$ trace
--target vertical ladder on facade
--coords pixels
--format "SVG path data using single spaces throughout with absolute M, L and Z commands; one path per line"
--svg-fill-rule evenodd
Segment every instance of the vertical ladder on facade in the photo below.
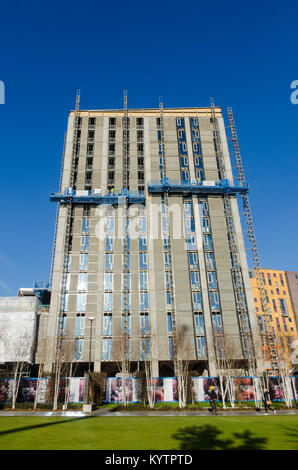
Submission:
M 241 194 L 248 233 L 254 268 L 255 270 L 257 284 L 260 295 L 264 321 L 266 344 L 269 350 L 271 366 L 273 371 L 277 372 L 279 367 L 278 368 L 277 352 L 270 319 L 270 312 L 267 298 L 265 288 L 256 238 L 249 201 L 248 194 Z M 232 110 L 229 106 L 227 110 L 228 119 L 236 166 L 239 182 L 245 182 L 245 178 L 235 124 Z M 264 360 L 266 360 L 266 349 L 264 352 Z
M 224 212 L 227 230 L 227 235 L 231 259 L 231 272 L 236 301 L 236 306 L 238 314 L 240 329 L 244 357 L 250 361 L 254 355 L 252 352 L 253 344 L 251 336 L 250 324 L 249 320 L 247 302 L 240 259 L 240 255 L 237 241 L 233 219 L 230 196 L 224 194 L 223 197 Z M 226 173 L 220 135 L 218 122 L 215 110 L 214 99 L 211 97 L 211 110 L 215 147 L 220 179 L 226 179 Z
M 56 215 L 55 226 L 54 237 L 52 253 L 51 263 L 50 278 L 49 289 L 52 289 L 53 274 L 55 257 L 56 247 L 58 224 L 60 209 L 60 203 L 58 203 L 57 206 Z M 64 163 L 65 158 L 66 138 L 67 134 L 65 131 L 64 136 L 63 150 L 60 175 L 59 189 L 59 193 L 61 192 L 63 175 Z
M 175 352 L 175 343 L 177 330 L 176 329 L 176 318 L 175 297 L 174 288 L 173 269 L 172 246 L 171 224 L 169 212 L 169 194 L 166 188 L 163 193 L 163 198 L 166 222 L 167 247 L 168 261 L 168 268 L 165 270 L 168 274 L 168 285 L 170 294 L 171 306 L 172 325 L 173 337 L 173 348 Z M 162 159 L 162 179 L 167 178 L 166 156 L 165 147 L 164 128 L 163 107 L 163 103 L 160 97 L 159 108 L 160 126 L 160 151 Z
M 61 277 L 60 294 L 59 313 L 57 337 L 57 345 L 56 356 L 61 352 L 61 348 L 63 321 L 63 315 L 65 308 L 65 301 L 67 282 L 68 261 L 69 255 L 70 239 L 72 228 L 72 214 L 73 206 L 72 202 L 67 202 L 65 219 L 64 240 L 63 263 Z M 74 180 L 74 163 L 78 153 L 78 141 L 79 119 L 80 96 L 80 92 L 78 89 L 76 96 L 76 103 L 74 117 L 73 139 L 72 148 L 72 153 L 68 186 L 72 188 Z M 60 190 L 61 192 L 62 180 L 60 177 Z
M 122 251 L 123 257 L 122 274 L 123 278 L 122 291 L 123 302 L 122 313 L 122 319 L 123 353 L 122 351 L 123 359 L 123 372 L 128 373 L 129 345 L 128 343 L 129 339 L 129 325 L 128 321 L 129 317 L 129 276 L 128 255 L 129 257 L 128 248 L 128 202 L 127 197 L 124 195 L 122 199 L 122 227 L 123 232 L 122 234 L 123 240 Z M 128 139 L 129 141 L 128 122 L 127 95 L 126 89 L 124 92 L 124 99 L 123 134 L 123 146 L 122 169 L 122 187 L 124 190 L 128 190 L 129 182 L 129 148 Z

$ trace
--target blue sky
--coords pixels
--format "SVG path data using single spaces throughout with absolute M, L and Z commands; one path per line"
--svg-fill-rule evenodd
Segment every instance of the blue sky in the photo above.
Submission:
M 298 43 L 297 24 L 298 4 L 292 1 L 208 2 L 198 0 L 185 3 L 173 1 L 128 2 L 62 1 L 46 2 L 28 1 L 2 2 L 0 40 L 0 80 L 5 82 L 6 104 L 0 106 L 0 151 L 1 159 L 0 186 L 2 217 L 0 260 L 0 295 L 15 295 L 20 286 L 31 286 L 34 280 L 49 279 L 56 206 L 49 202 L 49 193 L 58 186 L 64 132 L 66 128 L 68 111 L 74 107 L 76 89 L 81 88 L 81 109 L 122 108 L 123 89 L 128 89 L 128 107 L 148 108 L 158 106 L 158 99 L 162 94 L 165 107 L 208 106 L 212 95 L 217 105 L 233 108 L 244 166 L 251 191 L 250 198 L 258 244 L 263 266 L 298 271 L 297 235 L 298 107 L 290 102 L 290 83 L 298 78 Z

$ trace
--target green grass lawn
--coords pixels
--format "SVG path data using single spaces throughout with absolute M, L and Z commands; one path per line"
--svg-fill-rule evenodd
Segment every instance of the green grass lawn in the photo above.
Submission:
M 82 418 L 46 417 L 0 417 L 0 449 L 15 450 L 66 450 L 74 449 L 81 450 L 149 450 L 244 449 L 273 449 L 277 450 L 288 449 L 298 449 L 298 416 L 262 416 L 256 417 L 105 417 L 86 417 Z

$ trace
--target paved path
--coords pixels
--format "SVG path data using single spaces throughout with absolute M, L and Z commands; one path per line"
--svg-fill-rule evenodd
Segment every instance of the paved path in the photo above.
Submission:
M 56 417 L 91 417 L 130 417 L 147 416 L 170 417 L 189 416 L 204 417 L 208 416 L 212 417 L 208 411 L 188 411 L 190 412 L 182 411 L 113 411 L 110 409 L 98 409 L 91 413 L 87 413 L 80 411 L 58 411 L 54 412 L 48 411 L 0 411 L 0 417 L 6 416 L 33 416 Z M 223 411 L 219 410 L 217 416 L 264 416 L 264 409 L 260 412 L 247 410 L 227 411 Z M 277 412 L 276 416 L 293 415 L 298 415 L 298 410 L 281 410 Z M 269 414 L 274 415 L 271 411 Z

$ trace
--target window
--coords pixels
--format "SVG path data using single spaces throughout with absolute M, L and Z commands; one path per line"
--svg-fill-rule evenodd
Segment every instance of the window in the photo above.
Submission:
M 104 295 L 104 310 L 105 312 L 110 311 L 112 311 L 112 307 L 113 295 L 111 292 L 105 292 Z
M 109 118 L 109 126 L 111 127 L 116 125 L 116 118 Z
M 77 290 L 80 291 L 85 291 L 87 290 L 88 274 L 86 273 L 79 273 L 78 279 Z
M 204 234 L 203 237 L 204 243 L 204 247 L 205 251 L 213 251 L 213 247 L 212 238 L 211 234 Z
M 198 260 L 197 253 L 193 252 L 191 252 L 188 254 L 189 258 L 189 265 L 191 269 L 198 269 Z
M 139 237 L 139 251 L 146 251 L 147 249 L 147 241 L 146 237 Z
M 139 233 L 146 233 L 146 224 L 147 226 L 146 222 L 147 222 L 145 217 L 140 217 L 138 223 L 139 221 L 138 225 Z
M 125 315 L 122 315 L 122 333 L 125 333 L 129 335 L 131 334 L 131 318 L 129 314 Z
M 107 217 L 106 220 L 106 233 L 110 235 L 113 234 L 114 234 L 115 225 L 115 221 L 113 217 Z
M 147 314 L 143 314 L 141 315 L 140 316 L 140 331 L 141 335 L 149 334 L 150 330 L 149 325 L 149 315 Z
M 220 310 L 219 297 L 217 292 L 210 292 L 210 299 L 211 309 L 214 310 Z
M 190 275 L 191 279 L 191 285 L 192 289 L 200 289 L 200 281 L 199 272 L 197 271 L 191 271 Z
M 207 355 L 206 354 L 206 340 L 204 336 L 200 336 L 196 338 L 197 351 L 197 355 L 198 359 L 205 359 Z
M 106 271 L 110 271 L 113 270 L 113 255 L 111 254 L 106 254 L 105 257 L 105 269 Z
M 89 247 L 89 237 L 84 235 L 82 236 L 81 237 L 80 251 L 88 251 Z
M 144 151 L 144 144 L 142 143 L 137 143 L 137 152 L 138 154 L 142 154 Z
M 180 164 L 181 168 L 188 168 L 188 161 L 187 157 L 180 157 Z
M 199 292 L 194 291 L 193 293 L 192 291 L 193 308 L 195 310 L 202 310 L 202 304 L 201 293 Z
M 167 315 L 167 325 L 168 333 L 172 333 L 173 330 L 172 325 L 172 315 L 173 314 L 169 313 Z
M 140 345 L 140 360 L 143 361 L 150 358 L 150 338 L 148 337 L 144 338 L 141 338 Z
M 112 358 L 112 338 L 104 338 L 102 344 L 102 360 L 111 360 Z
M 200 201 L 200 210 L 201 216 L 208 216 L 208 206 L 207 201 L 201 200 Z
M 74 355 L 74 360 L 82 360 L 83 356 L 84 340 L 80 338 L 76 338 L 75 340 Z
M 192 213 L 192 202 L 190 201 L 184 201 L 184 209 L 185 215 L 192 215 L 193 211 Z
M 209 289 L 217 289 L 217 280 L 216 273 L 214 272 L 207 272 L 208 283 Z
M 96 123 L 96 118 L 94 117 L 89 117 L 88 124 L 90 126 L 94 126 Z
M 84 335 L 85 323 L 85 315 L 78 315 L 76 316 L 75 329 L 75 336 L 82 336 Z
M 89 141 L 93 141 L 94 139 L 94 130 L 89 130 L 88 133 L 88 139 Z
M 112 334 L 112 316 L 110 315 L 104 315 L 103 318 L 103 328 L 102 335 L 105 336 L 111 336 Z
M 94 144 L 92 143 L 87 143 L 87 155 L 93 154 L 94 148 Z
M 109 291 L 113 289 L 113 273 L 104 273 L 104 289 Z
M 141 292 L 140 295 L 140 310 L 148 310 L 149 308 L 149 299 L 148 292 Z
M 66 312 L 68 311 L 68 306 L 69 294 L 67 293 L 65 294 L 64 295 L 64 300 L 63 311 Z
M 289 315 L 288 306 L 287 308 L 287 303 L 286 299 L 280 298 L 279 300 L 281 312 L 283 316 L 287 316 Z
M 174 352 L 173 349 L 173 339 L 172 337 L 168 337 L 169 354 L 169 358 L 172 359 L 173 357 Z
M 122 309 L 123 311 L 127 310 L 131 310 L 131 294 L 129 293 L 122 293 Z
M 189 172 L 185 170 L 182 170 L 181 173 L 181 181 L 184 182 L 189 182 Z
M 194 314 L 194 315 L 195 333 L 198 335 L 203 335 L 205 334 L 204 321 L 203 314 Z
M 205 217 L 203 217 L 202 224 L 202 228 L 203 232 L 210 232 L 210 223 L 209 218 Z
M 77 296 L 76 310 L 79 312 L 85 312 L 86 310 L 86 293 L 78 293 Z
M 109 140 L 112 141 L 116 138 L 116 130 L 109 130 Z
M 281 330 L 280 322 L 278 317 L 276 317 L 276 322 L 278 331 L 282 331 Z
M 130 268 L 130 256 L 129 252 L 125 258 L 125 256 L 123 253 L 122 258 L 122 270 L 127 269 L 129 270 Z
M 185 224 L 186 232 L 189 233 L 194 233 L 195 231 L 195 226 L 193 217 L 185 217 Z
M 146 272 L 142 272 L 142 270 L 139 274 L 140 282 L 140 290 L 147 290 L 148 288 L 148 273 Z
M 166 304 L 167 308 L 171 308 L 172 303 L 171 300 L 171 294 L 170 292 L 166 292 Z
M 206 252 L 208 253 L 205 253 L 206 266 L 207 270 L 215 270 L 215 263 L 214 254 L 212 253 Z
M 147 263 L 147 253 L 139 253 L 139 268 L 142 270 L 146 270 L 148 268 Z
M 219 314 L 214 314 L 213 312 L 212 316 L 212 320 L 213 330 L 214 334 L 219 334 L 223 333 L 223 328 L 221 315 Z
M 82 220 L 82 233 L 89 233 L 90 229 L 90 221 L 89 219 L 84 217 Z
M 109 251 L 113 251 L 114 247 L 114 238 L 110 236 L 107 236 L 105 240 L 105 250 L 109 252 Z
M 287 332 L 288 330 L 286 320 L 287 319 L 283 317 L 282 319 L 283 321 L 284 331 Z
M 143 118 L 136 118 L 136 125 L 139 126 L 143 126 L 144 122 L 143 123 Z
M 284 282 L 282 274 L 279 275 L 280 279 L 281 285 L 284 286 Z
M 130 290 L 131 282 L 130 272 L 128 272 L 127 274 L 126 272 L 127 280 L 127 287 L 125 287 L 125 275 L 123 272 L 121 275 L 121 289 L 123 290 L 127 289 Z
M 80 254 L 79 263 L 79 270 L 86 271 L 88 268 L 88 254 Z

